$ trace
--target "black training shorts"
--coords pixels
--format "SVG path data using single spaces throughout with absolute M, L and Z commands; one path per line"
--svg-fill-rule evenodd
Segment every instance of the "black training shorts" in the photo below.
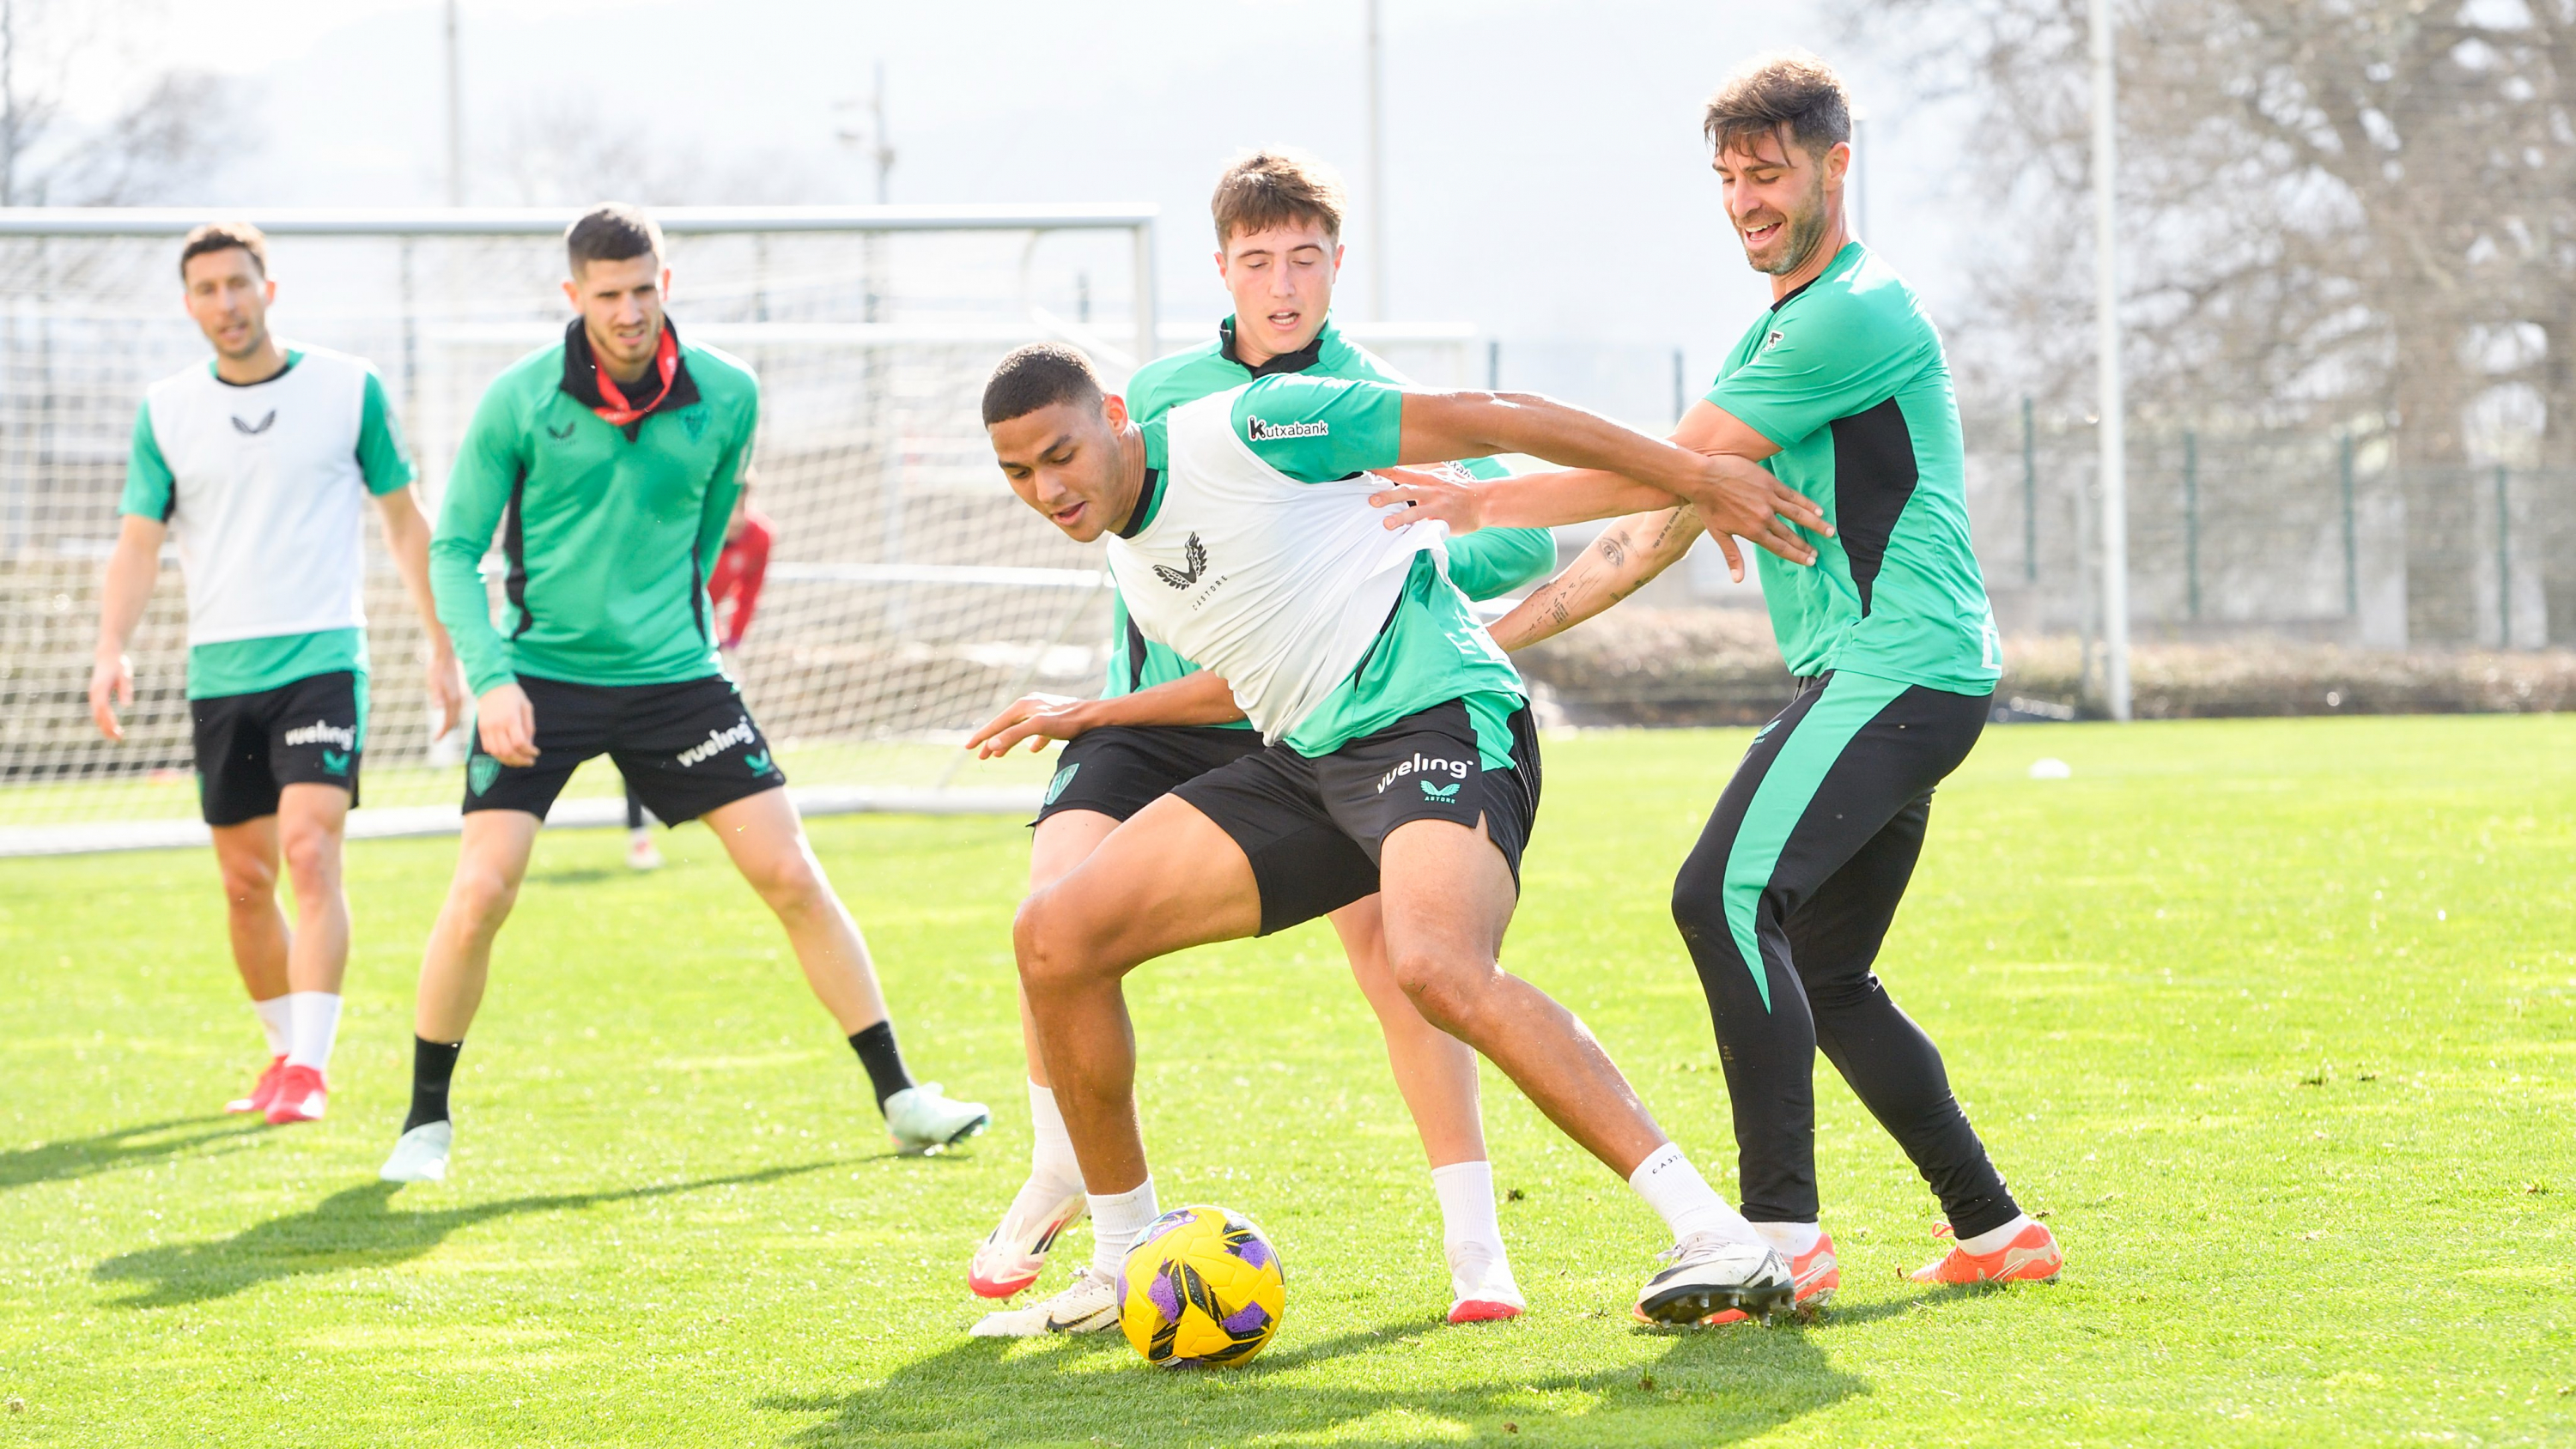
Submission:
M 305 783 L 345 788 L 356 805 L 366 706 L 366 677 L 346 670 L 313 675 L 264 692 L 191 699 L 194 750 L 203 818 L 210 827 L 239 825 L 277 812 L 283 785 Z
M 611 757 L 635 797 L 664 824 L 673 826 L 740 799 L 785 785 L 785 777 L 732 681 L 719 675 L 671 684 L 601 686 L 521 676 L 517 680 L 533 706 L 538 761 L 528 768 L 508 767 L 484 751 L 478 734 L 469 753 L 463 812 L 509 808 L 544 817 L 577 766 L 603 753 Z
M 1336 908 L 1355 896 L 1321 905 L 1333 892 L 1317 889 L 1332 861 L 1351 849 L 1360 852 L 1374 870 L 1385 835 L 1416 819 L 1444 819 L 1473 828 L 1480 818 L 1518 883 L 1520 860 L 1535 818 L 1541 782 L 1537 739 L 1526 707 L 1511 715 L 1512 767 L 1487 771 L 1465 704 L 1450 700 L 1311 760 L 1283 746 L 1264 750 L 1174 787 L 1174 792 L 1225 830 L 1252 861 L 1257 880 L 1291 883 L 1278 897 L 1263 889 L 1261 933 L 1269 934 Z
M 1119 726 L 1091 730 L 1066 744 L 1037 821 L 1071 810 L 1091 810 L 1123 822 L 1155 800 L 1198 777 L 1267 751 L 1257 730 L 1198 726 Z M 1246 851 L 1264 907 L 1263 934 L 1321 916 L 1377 892 L 1377 868 L 1370 855 L 1344 836 L 1326 834 L 1305 840 L 1297 851 Z

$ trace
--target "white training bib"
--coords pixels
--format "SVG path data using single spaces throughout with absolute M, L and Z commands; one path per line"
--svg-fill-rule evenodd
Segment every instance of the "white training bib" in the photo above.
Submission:
M 1446 525 L 1434 522 L 1389 530 L 1366 498 L 1387 485 L 1373 474 L 1324 484 L 1303 482 L 1271 467 L 1234 434 L 1231 415 L 1240 387 L 1180 406 L 1166 415 L 1166 466 L 1154 519 L 1133 538 L 1109 537 L 1108 561 L 1130 615 L 1144 634 L 1228 681 L 1239 707 L 1272 744 L 1299 726 L 1360 665 L 1399 600 L 1413 555 L 1430 550 L 1446 568 Z
M 229 386 L 200 364 L 152 385 L 146 396 L 154 440 L 174 479 L 169 524 L 181 558 L 188 605 L 190 646 L 363 626 L 363 520 L 367 488 L 358 457 L 368 365 L 353 356 L 304 347 L 296 363 L 279 377 L 251 386 Z

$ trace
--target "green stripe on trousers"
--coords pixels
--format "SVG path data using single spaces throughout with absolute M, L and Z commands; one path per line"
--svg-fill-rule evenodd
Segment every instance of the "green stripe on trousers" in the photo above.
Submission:
M 1756 932 L 1756 909 L 1790 837 L 1822 783 L 1856 733 L 1911 685 L 1902 682 L 1837 672 L 1777 751 L 1738 827 L 1727 859 L 1723 887 L 1724 912 L 1737 947 L 1753 976 L 1767 1012 L 1772 1005 Z

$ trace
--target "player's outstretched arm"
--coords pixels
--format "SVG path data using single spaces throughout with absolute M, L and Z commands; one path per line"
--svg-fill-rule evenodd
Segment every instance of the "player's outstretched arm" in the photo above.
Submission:
M 1437 448 L 1473 431 L 1501 431 L 1516 438 L 1508 447 L 1570 466 L 1568 470 L 1467 484 L 1406 474 L 1398 486 L 1372 498 L 1374 504 L 1407 503 L 1461 532 L 1496 526 L 1544 527 L 1669 509 L 1676 498 L 1693 505 L 1707 529 L 1720 539 L 1734 577 L 1742 578 L 1742 562 L 1732 538 L 1742 537 L 1794 563 L 1812 564 L 1815 552 L 1794 530 L 1801 527 L 1829 536 L 1834 532 L 1817 504 L 1754 464 L 1778 449 L 1758 432 L 1705 401 L 1695 404 L 1666 444 L 1547 398 L 1520 395 L 1411 393 L 1406 395 L 1404 461 L 1419 461 L 1415 447 Z M 1416 512 L 1389 520 L 1391 527 L 1427 516 Z M 1601 460 L 1612 451 L 1623 460 L 1615 465 Z M 1417 438 L 1417 412 L 1425 424 Z
M 1505 650 L 1516 650 L 1539 642 L 1600 613 L 1644 586 L 1673 562 L 1685 556 L 1703 531 L 1694 509 L 1686 505 L 1614 520 L 1571 566 L 1535 590 L 1488 631 Z
M 407 486 L 376 496 L 385 539 L 411 603 L 419 615 L 432 648 L 427 675 L 428 695 L 439 721 L 435 737 L 442 738 L 459 722 L 467 697 L 450 635 L 438 618 L 429 573 L 430 524 L 417 505 L 413 490 Z
M 95 724 L 108 739 L 121 742 L 125 735 L 117 713 L 118 706 L 131 706 L 134 698 L 133 671 L 124 651 L 145 610 L 158 571 L 160 551 L 168 526 L 159 519 L 128 513 L 121 516 L 119 537 L 108 561 L 102 589 L 102 614 L 87 697 Z
M 1027 695 L 1007 706 L 969 738 L 980 759 L 997 758 L 1025 740 L 1034 753 L 1051 741 L 1071 740 L 1093 729 L 1111 726 L 1202 726 L 1232 723 L 1245 717 L 1225 680 L 1202 671 L 1137 692 L 1106 699 L 1082 699 L 1046 694 Z

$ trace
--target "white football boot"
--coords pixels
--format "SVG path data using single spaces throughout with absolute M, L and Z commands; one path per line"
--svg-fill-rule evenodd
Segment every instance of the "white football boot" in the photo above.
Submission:
M 1037 1337 L 1049 1334 L 1104 1333 L 1118 1330 L 1120 1306 L 1115 1278 L 1085 1264 L 1066 1287 L 1050 1297 L 1019 1309 L 1000 1310 L 987 1314 L 969 1330 L 972 1337 Z
M 902 1155 L 929 1155 L 983 1132 L 990 1124 L 990 1113 L 983 1104 L 948 1100 L 939 1083 L 923 1083 L 891 1095 L 883 1105 L 885 1121 Z
M 1087 1198 L 1078 1182 L 1069 1190 L 1033 1177 L 1019 1190 L 999 1224 L 977 1249 L 970 1264 L 969 1287 L 981 1297 L 1006 1299 L 1029 1287 L 1041 1275 L 1054 1241 L 1065 1230 L 1088 1215 Z
M 1763 1319 L 1794 1306 L 1795 1282 L 1787 1263 L 1778 1252 L 1762 1242 L 1747 1243 L 1702 1231 L 1686 1237 L 1658 1256 L 1672 1263 L 1652 1276 L 1641 1290 L 1633 1312 L 1639 1322 L 1689 1325 L 1728 1310 Z
M 1479 1245 L 1459 1244 L 1449 1247 L 1448 1256 L 1452 1277 L 1453 1305 L 1446 1319 L 1451 1324 L 1506 1320 L 1520 1316 L 1526 1310 L 1526 1300 L 1518 1288 L 1506 1258 L 1497 1257 Z
M 380 1180 L 397 1183 L 418 1182 L 444 1182 L 453 1140 L 453 1123 L 448 1120 L 438 1120 L 405 1131 L 380 1171 Z

